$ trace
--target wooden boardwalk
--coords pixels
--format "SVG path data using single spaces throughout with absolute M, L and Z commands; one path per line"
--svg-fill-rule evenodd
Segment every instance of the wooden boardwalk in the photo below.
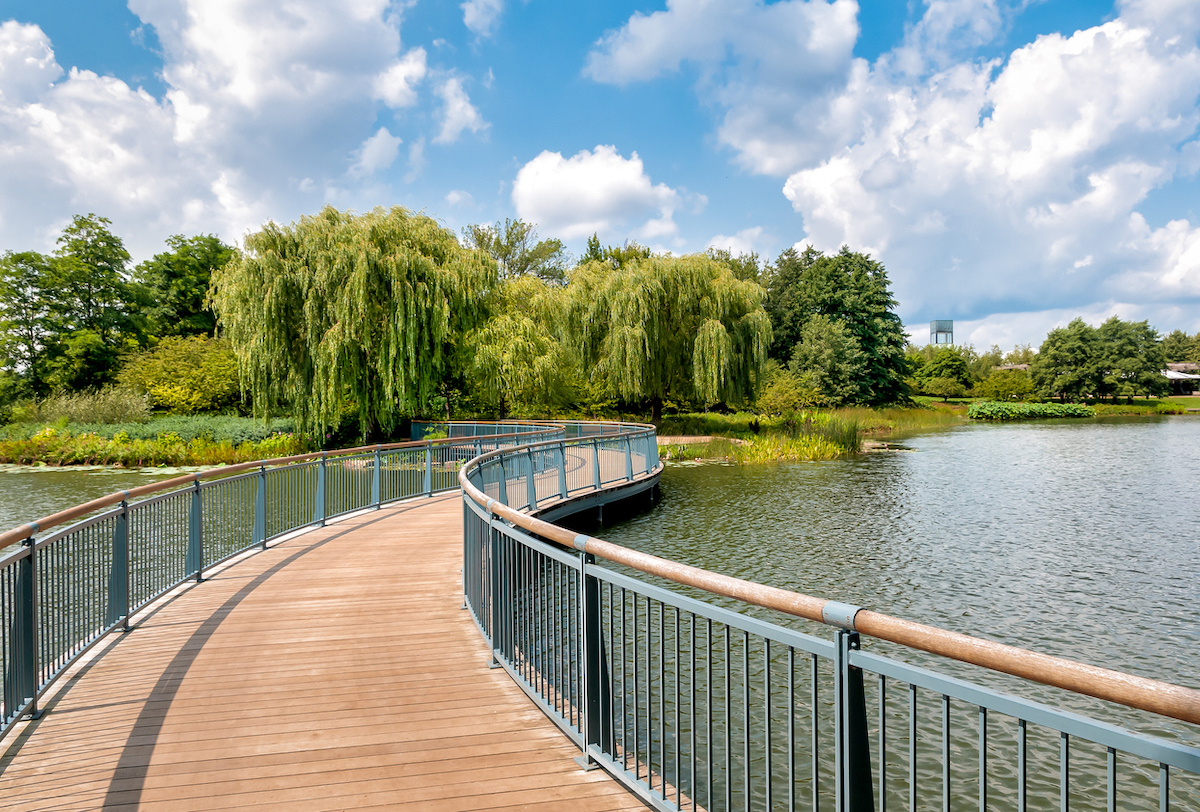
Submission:
M 468 612 L 461 608 L 461 502 L 458 493 L 384 508 L 279 542 L 173 594 L 137 622 L 134 632 L 110 637 L 95 657 L 55 686 L 43 717 L 6 738 L 0 758 L 0 810 L 301 810 L 391 809 L 452 810 L 643 810 L 645 806 L 601 771 L 583 772 L 573 760 L 579 752 L 501 671 L 487 668 L 487 649 Z

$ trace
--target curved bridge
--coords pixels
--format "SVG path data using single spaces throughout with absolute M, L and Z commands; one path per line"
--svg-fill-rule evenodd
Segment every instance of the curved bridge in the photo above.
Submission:
M 6 807 L 36 809 L 270 807 L 319 810 L 409 805 L 423 809 L 763 809 L 848 810 L 927 809 L 1200 809 L 1200 692 L 955 634 L 851 606 L 746 582 L 618 547 L 548 521 L 654 488 L 660 469 L 652 427 L 623 424 L 450 424 L 448 439 L 309 455 L 192 476 L 82 506 L 0 535 L 0 544 L 24 543 L 0 561 L 0 653 L 4 668 L 3 724 L 8 748 L 0 759 L 0 795 Z M 1096 697 L 1155 716 L 1113 716 L 1095 704 L 1087 715 L 1030 701 L 988 679 L 989 670 L 1065 689 L 1064 706 L 1077 695 Z M 832 639 L 807 633 L 792 618 L 830 626 Z M 871 637 L 887 642 L 882 650 L 863 648 Z

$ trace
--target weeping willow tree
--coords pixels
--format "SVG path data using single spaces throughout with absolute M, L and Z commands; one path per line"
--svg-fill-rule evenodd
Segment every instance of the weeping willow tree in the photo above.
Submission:
M 489 302 L 491 318 L 468 337 L 466 344 L 469 357 L 467 371 L 475 394 L 490 402 L 501 417 L 544 415 L 572 400 L 578 365 L 569 343 L 563 340 L 560 327 L 563 321 L 567 297 L 564 289 L 531 275 L 508 279 L 498 287 Z
M 496 280 L 495 262 L 480 252 L 461 248 L 454 235 L 429 218 L 398 207 L 358 215 L 326 207 L 317 215 L 283 227 L 272 223 L 246 238 L 245 250 L 214 276 L 210 295 L 224 333 L 238 359 L 243 383 L 252 395 L 256 413 L 265 416 L 287 410 L 305 430 L 322 432 L 339 424 L 345 412 L 356 413 L 364 438 L 393 427 L 399 419 L 426 409 L 450 363 L 455 343 L 482 319 L 484 299 Z
M 654 420 L 659 419 L 664 399 L 740 404 L 752 398 L 763 371 L 771 338 L 771 325 L 762 306 L 764 291 L 757 283 L 737 279 L 726 265 L 702 254 L 679 257 L 657 256 L 637 258 L 615 269 L 611 263 L 587 260 L 574 270 L 569 283 L 568 320 L 582 363 L 615 395 L 626 400 L 650 399 Z

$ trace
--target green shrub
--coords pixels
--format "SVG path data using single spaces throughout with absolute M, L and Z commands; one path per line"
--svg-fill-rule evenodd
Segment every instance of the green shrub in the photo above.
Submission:
M 120 373 L 120 380 L 125 384 L 145 393 L 155 406 L 176 414 L 189 414 L 227 409 L 236 405 L 239 391 L 237 362 L 233 353 L 222 341 L 201 336 L 166 337 L 154 348 L 133 358 Z
M 986 401 L 972 404 L 967 413 L 968 418 L 987 420 L 1010 420 L 1048 418 L 1070 418 L 1095 417 L 1095 410 L 1091 407 L 1082 404 L 1038 403 L 1021 403 Z

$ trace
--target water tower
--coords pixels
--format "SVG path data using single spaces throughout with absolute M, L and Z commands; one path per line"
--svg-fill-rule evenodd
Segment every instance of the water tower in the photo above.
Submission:
M 935 320 L 930 322 L 930 343 L 936 345 L 954 345 L 953 332 L 953 320 Z

